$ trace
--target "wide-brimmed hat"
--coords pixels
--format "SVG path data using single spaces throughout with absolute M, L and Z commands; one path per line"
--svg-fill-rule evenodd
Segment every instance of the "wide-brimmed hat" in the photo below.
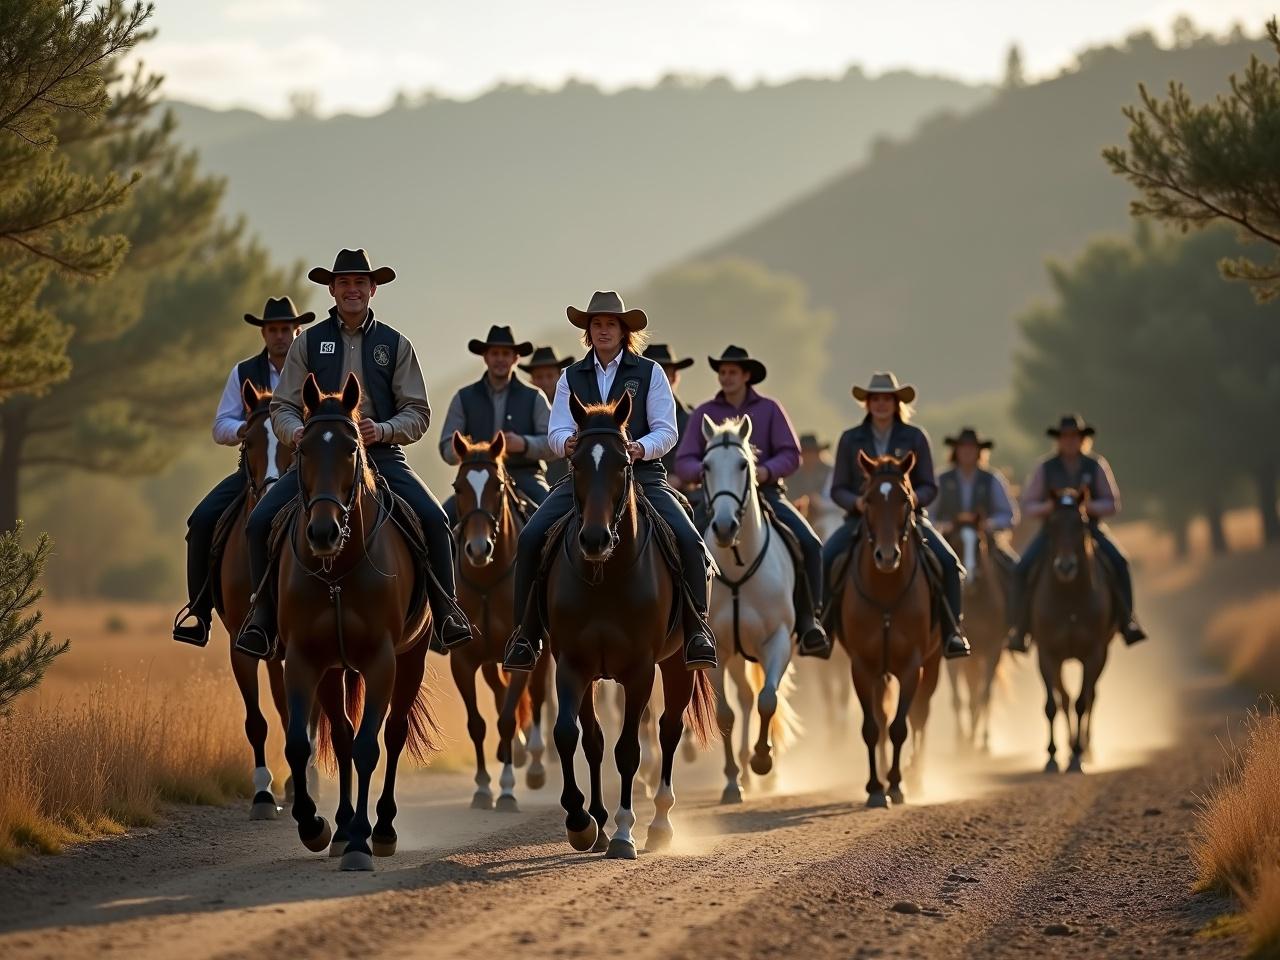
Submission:
M 1087 423 L 1079 413 L 1063 414 L 1057 426 L 1051 426 L 1045 431 L 1048 436 L 1056 438 L 1066 431 L 1075 431 L 1086 437 L 1093 436 L 1096 432 L 1095 428 Z
M 809 432 L 801 434 L 799 438 L 800 448 L 803 451 L 807 451 L 822 452 L 830 449 L 831 444 L 828 442 L 821 442 L 815 433 Z
M 507 347 L 513 349 L 521 357 L 530 355 L 533 351 L 533 344 L 528 341 L 517 343 L 509 326 L 491 325 L 486 340 L 470 339 L 468 346 L 469 351 L 478 355 L 483 355 L 489 347 Z
M 395 271 L 389 266 L 373 268 L 365 250 L 361 248 L 355 250 L 343 249 L 336 255 L 332 271 L 321 267 L 314 267 L 307 275 L 312 282 L 327 286 L 331 284 L 336 275 L 368 275 L 376 285 L 383 285 L 392 282 L 396 277 Z
M 871 394 L 894 394 L 902 403 L 909 403 L 913 401 L 916 395 L 915 388 L 908 384 L 900 384 L 895 374 L 890 371 L 874 372 L 867 386 L 853 385 L 851 393 L 857 401 L 864 402 Z
M 664 367 L 672 367 L 677 370 L 682 370 L 688 368 L 695 362 L 693 358 L 676 358 L 672 355 L 669 345 L 665 343 L 651 343 L 643 352 L 642 356 L 655 362 Z
M 591 318 L 600 315 L 617 317 L 621 324 L 633 332 L 643 330 L 647 325 L 647 317 L 643 310 L 637 309 L 627 310 L 621 297 L 615 291 L 598 291 L 593 294 L 586 309 L 581 310 L 571 305 L 566 308 L 566 313 L 569 320 L 576 328 L 587 329 Z
M 560 358 L 556 356 L 554 348 L 550 346 L 539 346 L 533 352 L 528 362 L 524 364 L 519 364 L 519 369 L 527 373 L 532 373 L 535 368 L 553 367 L 559 369 L 563 369 L 574 362 L 575 358 L 571 356 Z
M 749 374 L 751 384 L 759 384 L 767 377 L 767 370 L 764 364 L 760 361 L 751 357 L 747 349 L 734 345 L 728 345 L 719 358 L 708 357 L 709 366 L 717 373 L 723 363 L 733 363 L 743 368 Z
M 994 440 L 980 438 L 976 429 L 970 426 L 964 426 L 956 436 L 949 436 L 944 438 L 944 443 L 953 448 L 964 443 L 972 443 L 984 450 L 991 449 L 994 445 Z
M 279 298 L 268 298 L 263 309 L 261 318 L 249 313 L 244 314 L 245 322 L 260 327 L 273 323 L 292 322 L 300 325 L 312 322 L 315 318 L 314 312 L 299 313 L 290 297 L 286 296 Z

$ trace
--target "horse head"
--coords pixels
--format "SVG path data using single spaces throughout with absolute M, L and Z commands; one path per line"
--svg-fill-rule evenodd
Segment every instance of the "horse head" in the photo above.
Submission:
M 873 557 L 876 568 L 885 573 L 895 572 L 902 563 L 904 545 L 911 531 L 916 502 L 909 475 L 916 463 L 915 453 L 910 451 L 901 459 L 888 455 L 873 458 L 859 450 L 859 463 L 865 475 L 863 524 L 873 550 Z
M 292 452 L 284 445 L 278 443 L 269 415 L 272 391 L 260 389 L 251 381 L 246 380 L 242 385 L 241 390 L 246 427 L 246 431 L 241 444 L 243 467 L 246 475 L 251 509 L 266 491 L 292 465 Z
M 702 463 L 703 490 L 711 517 L 711 529 L 718 546 L 727 549 L 737 544 L 742 528 L 742 521 L 755 495 L 756 481 L 755 456 L 750 444 L 752 421 L 748 415 L 728 418 L 718 425 L 704 415 L 701 429 L 706 443 Z
M 459 469 L 453 485 L 458 518 L 457 533 L 462 553 L 473 567 L 485 567 L 493 561 L 498 533 L 505 508 L 505 494 L 509 481 L 504 464 L 505 451 L 505 433 L 499 432 L 489 441 L 473 441 L 456 431 L 452 435 L 452 446 L 459 459 Z
M 604 563 L 612 554 L 620 541 L 619 527 L 628 508 L 634 509 L 633 479 L 625 429 L 632 412 L 630 393 L 625 393 L 617 402 L 584 406 L 575 395 L 570 395 L 570 410 L 578 427 L 576 447 L 570 461 L 573 477 L 575 504 L 581 519 L 578 538 L 584 559 L 594 563 Z
M 331 560 L 340 553 L 350 535 L 350 520 L 362 487 L 372 492 L 373 484 L 358 426 L 362 390 L 354 374 L 349 374 L 339 394 L 322 394 L 313 373 L 303 387 L 304 429 L 297 450 L 299 491 L 307 524 L 306 535 L 309 548 L 316 558 Z
M 1052 568 L 1058 582 L 1067 583 L 1074 581 L 1081 571 L 1089 557 L 1091 546 L 1087 508 L 1089 497 L 1088 489 L 1066 488 L 1049 492 L 1053 507 L 1046 524 Z

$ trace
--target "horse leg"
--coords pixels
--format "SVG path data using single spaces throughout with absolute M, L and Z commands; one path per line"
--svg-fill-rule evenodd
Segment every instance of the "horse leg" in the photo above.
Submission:
M 723 662 L 712 672 L 711 677 L 717 698 L 716 709 L 717 721 L 725 757 L 724 773 L 726 780 L 720 803 L 725 804 L 742 803 L 742 791 L 739 782 L 740 769 L 734 760 L 732 739 L 735 717 L 726 695 L 725 682 L 726 667 Z
M 636 817 L 633 807 L 633 783 L 640 764 L 639 726 L 641 717 L 648 707 L 654 681 L 654 670 L 638 669 L 622 680 L 625 698 L 621 729 L 615 745 L 614 756 L 620 779 L 620 793 L 619 806 L 615 814 L 616 832 L 606 846 L 606 858 L 636 860 L 637 850 L 633 833 Z M 657 838 L 651 828 L 650 843 Z
M 981 749 L 983 753 L 990 753 L 991 701 L 997 672 L 1003 651 L 998 647 L 994 654 L 986 660 L 979 697 L 979 715 L 982 729 L 981 740 Z
M 748 675 L 749 666 L 745 658 L 735 655 L 729 658 L 727 668 L 733 681 L 738 701 L 738 715 L 741 719 L 742 726 L 738 758 L 738 765 L 741 769 L 741 785 L 744 791 L 750 786 L 747 770 L 751 759 L 750 735 L 752 704 L 752 688 Z M 731 746 L 726 742 L 726 752 Z
M 488 774 L 484 755 L 484 746 L 487 728 L 478 707 L 475 671 L 476 667 L 462 651 L 454 651 L 448 658 L 453 679 L 463 701 L 467 719 L 467 732 L 473 743 L 476 762 L 476 773 L 474 779 L 476 789 L 471 802 L 471 809 L 491 810 L 494 804 L 490 775 Z
M 396 672 L 383 737 L 387 755 L 385 768 L 383 789 L 376 806 L 377 820 L 371 835 L 371 848 L 374 857 L 386 857 L 395 854 L 398 838 L 393 823 L 398 811 L 394 796 L 399 762 L 410 733 L 425 671 L 428 644 L 421 641 L 406 653 L 396 658 Z
M 271 789 L 273 776 L 267 765 L 265 750 L 268 731 L 267 721 L 259 706 L 259 695 L 257 661 L 244 655 L 236 653 L 233 648 L 230 655 L 233 674 L 245 706 L 244 730 L 254 755 L 253 785 L 254 791 L 250 814 L 250 820 L 274 820 L 279 812 Z
M 311 851 L 318 852 L 328 849 L 331 838 L 331 826 L 316 813 L 316 805 L 310 793 L 307 772 L 313 749 L 309 719 L 312 714 L 319 677 L 315 669 L 298 656 L 286 662 L 285 685 L 290 717 L 287 731 L 285 752 L 295 784 L 291 813 L 297 824 L 300 841 Z
M 1098 649 L 1085 661 L 1081 689 L 1075 705 L 1077 717 L 1076 728 L 1076 737 L 1072 747 L 1072 756 L 1068 766 L 1068 772 L 1082 773 L 1082 759 L 1089 746 L 1092 712 L 1096 697 L 1096 685 L 1107 660 L 1107 648 L 1105 644 Z
M 751 761 L 751 770 L 759 776 L 767 775 L 773 768 L 770 740 L 772 725 L 778 706 L 778 689 L 790 663 L 791 651 L 790 633 L 786 627 L 779 627 L 762 646 L 761 655 L 764 677 L 762 686 L 757 697 L 757 707 L 760 724 L 754 754 Z
M 874 698 L 873 703 L 879 736 L 877 750 L 880 768 L 887 771 L 889 767 L 888 745 L 889 727 L 889 720 L 886 703 L 890 685 L 890 677 L 886 675 L 878 678 L 874 684 Z
M 656 734 L 653 709 L 647 704 L 641 713 L 638 733 L 640 748 L 640 765 L 636 784 L 642 797 L 646 800 L 652 796 L 652 790 L 656 788 L 660 770 L 656 745 Z
M 911 790 L 916 791 L 922 790 L 927 727 L 931 712 L 931 703 L 940 679 L 941 667 L 941 655 L 935 655 L 925 661 L 921 673 L 920 685 L 913 695 L 908 715 L 911 738 L 912 753 L 905 777 Z M 971 707 L 976 686 L 969 672 L 967 683 Z M 976 730 L 976 725 L 971 728 L 971 736 Z
M 556 673 L 557 705 L 557 717 L 554 729 L 554 737 L 562 768 L 562 787 L 561 804 L 566 813 L 566 829 L 570 845 L 577 851 L 590 851 L 595 844 L 599 830 L 597 822 L 584 808 L 584 797 L 576 782 L 574 759 L 579 739 L 578 718 L 583 698 L 588 686 L 566 663 L 558 663 Z
M 503 710 L 511 679 L 505 677 L 496 663 L 485 662 L 480 665 L 482 677 L 493 694 L 496 713 L 500 715 Z M 515 767 L 523 767 L 527 761 L 527 753 L 525 747 L 525 730 L 516 730 L 511 740 L 511 753 L 509 757 L 503 757 L 503 744 L 500 739 L 497 758 L 501 763 L 513 762 Z
M 1042 645 L 1037 644 L 1039 665 L 1046 692 L 1046 701 L 1045 714 L 1049 725 L 1048 758 L 1044 770 L 1049 773 L 1058 773 L 1059 767 L 1056 758 L 1055 729 L 1057 708 L 1057 688 L 1061 685 L 1060 672 L 1060 665 L 1054 663 L 1045 652 Z
M 672 777 L 675 754 L 684 732 L 683 714 L 692 697 L 695 674 L 685 669 L 680 656 L 669 657 L 660 664 L 662 677 L 664 707 L 659 722 L 659 735 L 662 751 L 662 767 L 660 784 L 654 798 L 655 815 L 649 826 L 646 842 L 646 852 L 656 852 L 669 846 L 675 834 L 669 816 L 675 802 Z
M 876 706 L 880 684 L 879 680 L 860 673 L 856 656 L 852 656 L 851 672 L 854 689 L 862 711 L 863 719 L 861 733 L 868 752 L 869 776 L 866 788 L 868 794 L 867 807 L 888 807 L 889 803 L 877 774 L 876 755 L 880 738 L 880 728 L 877 718 L 878 710 Z
M 369 816 L 369 798 L 372 777 L 380 755 L 378 740 L 388 709 L 395 681 L 396 663 L 393 641 L 389 635 L 383 638 L 371 661 L 363 671 L 366 690 L 366 698 L 363 712 L 352 750 L 358 781 L 355 813 L 349 828 L 350 839 L 340 865 L 342 870 L 373 870 L 372 850 L 369 843 L 373 828 Z
M 503 768 L 500 777 L 501 792 L 497 801 L 497 809 L 507 812 L 518 812 L 518 804 L 514 792 L 516 780 L 513 761 L 513 743 L 517 733 L 517 719 L 520 703 L 525 694 L 530 677 L 528 673 L 516 672 L 508 676 L 504 697 L 498 708 L 498 738 L 497 757 Z M 531 788 L 537 789 L 545 784 L 545 770 L 542 766 L 539 752 L 535 768 L 532 764 L 527 774 L 527 781 Z
M 894 803 L 900 804 L 905 801 L 901 788 L 902 773 L 901 769 L 902 749 L 909 731 L 908 719 L 924 670 L 918 667 L 913 669 L 909 668 L 898 678 L 899 694 L 895 716 L 889 728 L 889 733 L 892 743 L 892 764 L 888 772 L 889 790 L 889 798 Z
M 948 661 L 947 669 L 951 694 L 951 703 L 955 728 L 956 745 L 958 749 L 965 747 L 972 738 L 972 729 L 966 737 L 964 723 L 964 705 L 961 693 L 961 685 L 962 679 L 967 679 L 964 669 L 964 661 Z M 973 695 L 971 687 L 968 691 L 971 703 Z
M 346 711 L 346 701 L 344 683 L 344 670 L 328 670 L 321 679 L 318 690 L 318 699 L 330 729 L 330 741 L 339 778 L 339 802 L 335 817 L 335 830 L 329 852 L 330 857 L 340 856 L 344 853 L 349 839 L 349 826 L 354 813 L 351 800 L 352 772 L 353 727 Z M 346 682 L 353 684 L 359 682 L 356 674 L 346 676 Z
M 595 711 L 595 688 L 593 684 L 583 697 L 579 713 L 583 750 L 587 762 L 590 782 L 590 797 L 588 812 L 597 824 L 597 836 L 591 852 L 604 852 L 609 849 L 609 841 L 605 829 L 609 816 L 604 805 L 602 791 L 602 767 L 605 744 L 604 734 Z
M 531 677 L 517 678 L 523 681 L 521 685 L 531 684 L 530 695 L 532 710 L 532 721 L 526 738 L 530 761 L 526 777 L 527 786 L 531 789 L 541 789 L 546 783 L 546 774 L 543 759 L 545 752 L 545 744 L 542 728 L 543 709 L 546 698 L 548 673 L 551 656 L 540 657 Z

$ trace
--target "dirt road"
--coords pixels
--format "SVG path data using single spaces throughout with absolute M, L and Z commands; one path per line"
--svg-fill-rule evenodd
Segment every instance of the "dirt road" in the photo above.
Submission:
M 1221 766 L 1220 738 L 1247 701 L 1208 678 L 1179 643 L 1153 641 L 1130 651 L 1117 645 L 1099 697 L 1097 754 L 1086 776 L 1043 775 L 1041 694 L 1029 663 L 1020 665 L 1001 694 L 994 759 L 966 760 L 953 749 L 946 684 L 936 697 L 924 794 L 893 810 L 864 810 L 865 758 L 848 718 L 832 738 L 819 701 L 800 704 L 809 732 L 799 750 L 783 757 L 773 791 L 754 790 L 742 806 L 719 807 L 719 749 L 677 770 L 674 850 L 628 862 L 572 853 L 563 837 L 555 767 L 548 788 L 535 795 L 521 788 L 521 814 L 469 810 L 470 777 L 422 771 L 401 781 L 400 852 L 371 874 L 339 874 L 335 861 L 309 854 L 298 844 L 291 819 L 250 824 L 243 809 L 181 809 L 163 827 L 81 847 L 61 857 L 31 858 L 0 872 L 0 956 L 12 958 L 116 956 L 202 958 L 283 956 L 366 957 L 806 957 L 1239 956 L 1243 943 L 1199 933 L 1229 905 L 1212 896 L 1195 894 L 1187 844 L 1197 795 Z M 653 805 L 638 803 L 640 840 Z M 321 810 L 332 811 L 332 787 L 326 787 Z

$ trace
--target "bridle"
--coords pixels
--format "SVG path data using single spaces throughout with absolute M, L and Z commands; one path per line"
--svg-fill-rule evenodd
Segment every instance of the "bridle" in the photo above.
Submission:
M 715 501 L 723 496 L 731 499 L 735 505 L 734 516 L 739 524 L 739 530 L 731 545 L 736 563 L 740 566 L 744 564 L 739 552 L 741 525 L 751 499 L 752 470 L 748 469 L 744 471 L 744 480 L 742 490 L 740 494 L 728 488 L 716 491 L 706 501 L 708 513 L 713 513 Z M 721 435 L 716 443 L 707 446 L 702 459 L 701 471 L 704 492 L 707 488 L 707 468 L 706 459 L 714 450 L 733 448 L 741 450 L 745 458 L 750 462 L 750 454 L 745 445 L 740 439 L 736 440 L 727 433 Z
M 632 499 L 635 483 L 633 466 L 628 455 L 627 461 L 623 468 L 624 487 L 616 505 L 612 521 L 607 529 L 610 537 L 609 556 L 620 541 L 619 528 L 628 505 Z M 608 437 L 622 442 L 625 453 L 626 435 L 617 428 L 597 427 L 580 431 L 577 435 L 579 443 L 577 449 L 578 453 L 584 449 L 581 442 L 583 438 L 594 436 Z M 580 523 L 583 519 L 582 508 L 575 493 L 573 500 L 575 513 Z M 574 462 L 577 452 L 574 458 L 569 458 L 569 466 L 571 471 L 575 469 Z M 592 565 L 603 568 L 603 561 Z
M 483 459 L 471 458 L 461 462 L 460 466 L 475 466 L 491 468 L 499 484 L 499 510 L 504 502 L 513 503 L 518 500 L 514 487 L 514 481 L 502 468 L 501 464 L 496 460 L 488 458 Z M 460 516 L 454 527 L 455 537 L 460 540 L 462 532 L 471 518 L 475 516 L 483 517 L 496 534 L 501 518 L 485 508 L 478 498 L 477 506 Z M 455 482 L 455 494 L 459 491 Z
M 309 518 L 312 510 L 317 504 L 327 502 L 335 504 L 340 511 L 338 548 L 332 556 L 321 558 L 321 566 L 326 574 L 331 572 L 334 560 L 345 549 L 351 533 L 350 518 L 356 504 L 363 474 L 366 467 L 364 448 L 357 431 L 355 435 L 357 442 L 354 481 L 345 502 L 333 494 L 323 493 L 309 496 L 303 485 L 302 461 L 303 451 L 301 442 L 297 445 L 295 457 L 298 474 L 299 499 L 303 513 Z M 349 416 L 337 414 L 320 414 L 309 417 L 304 427 L 304 437 L 316 423 L 341 423 L 354 430 L 358 430 Z
M 260 485 L 255 479 L 246 455 L 249 435 L 261 421 L 269 417 L 269 407 L 264 406 L 251 413 L 246 422 L 246 437 L 240 443 L 241 466 L 250 496 L 255 503 L 264 496 L 272 484 L 280 478 L 265 475 Z

